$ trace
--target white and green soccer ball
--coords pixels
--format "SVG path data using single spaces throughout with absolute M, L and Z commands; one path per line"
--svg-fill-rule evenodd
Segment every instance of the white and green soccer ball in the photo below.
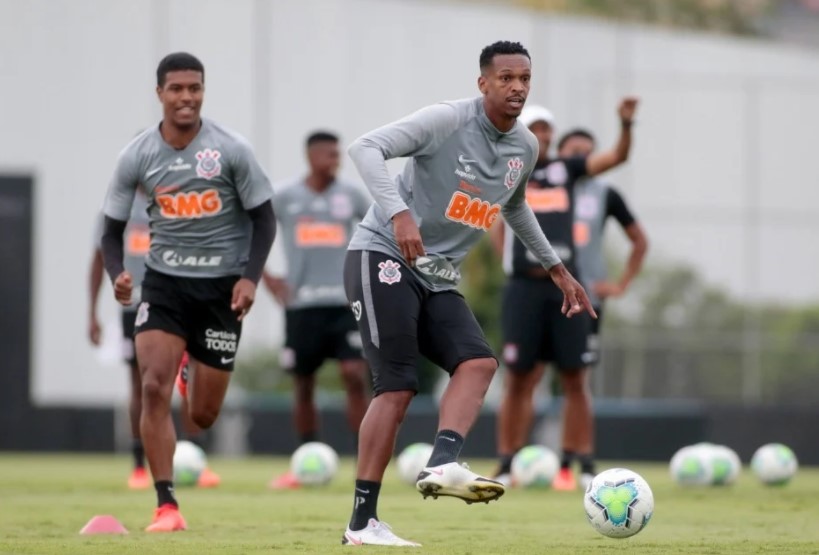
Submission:
M 511 476 L 514 484 L 523 487 L 539 487 L 546 488 L 551 487 L 553 481 L 559 470 L 560 464 L 557 455 L 547 447 L 540 445 L 529 445 L 517 452 L 511 463 Z
M 584 497 L 584 507 L 589 522 L 593 528 L 603 535 L 612 538 L 626 538 L 637 534 L 649 523 L 654 511 L 654 501 L 653 494 L 647 482 L 639 474 L 627 469 L 613 468 L 596 475 L 587 488 Z
M 336 474 L 338 469 L 338 456 L 334 449 L 328 445 L 320 442 L 309 442 L 300 446 L 293 454 L 291 458 L 291 471 L 301 485 L 312 486 L 324 485 L 330 482 Z
M 793 451 L 788 447 L 779 443 L 772 443 L 761 446 L 754 454 L 751 461 L 751 468 L 758 478 L 766 485 L 783 485 L 789 482 L 795 474 L 798 468 L 798 461 Z
M 703 443 L 683 447 L 675 453 L 670 462 L 670 473 L 673 480 L 680 485 L 689 486 L 706 486 L 712 483 L 714 472 L 712 461 L 712 453 L 713 445 Z
M 180 486 L 193 486 L 197 484 L 200 475 L 207 466 L 207 460 L 205 452 L 198 446 L 192 442 L 184 440 L 177 442 L 173 459 L 173 477 L 175 485 Z
M 426 443 L 413 443 L 405 448 L 397 458 L 396 462 L 400 478 L 404 483 L 415 485 L 418 479 L 418 476 L 425 467 L 433 451 L 433 445 Z
M 712 471 L 712 479 L 711 483 L 714 485 L 730 485 L 735 483 L 741 471 L 742 466 L 741 461 L 737 453 L 727 446 L 721 445 L 713 445 L 710 452 L 710 456 Z

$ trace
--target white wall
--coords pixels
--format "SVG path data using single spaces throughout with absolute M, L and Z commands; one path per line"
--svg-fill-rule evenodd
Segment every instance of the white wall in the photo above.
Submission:
M 551 18 L 517 10 L 404 0 L 302 0 L 298 2 L 253 0 L 0 0 L 0 171 L 31 170 L 37 177 L 34 391 L 35 400 L 46 403 L 70 400 L 107 404 L 126 395 L 125 375 L 113 352 L 106 360 L 88 346 L 85 336 L 86 284 L 92 229 L 116 155 L 136 131 L 157 121 L 160 111 L 153 92 L 155 64 L 167 52 L 184 48 L 202 57 L 207 69 L 206 114 L 250 137 L 274 181 L 303 172 L 302 139 L 315 127 L 337 129 L 346 140 L 430 102 L 476 94 L 477 58 L 481 47 L 500 38 L 521 40 L 532 51 L 535 76 L 531 100 L 550 106 L 564 129 L 581 123 L 597 131 L 603 144 L 612 143 L 616 134 L 615 102 L 621 94 L 634 91 L 643 97 L 634 154 L 628 167 L 610 176 L 625 190 L 651 234 L 654 257 L 695 263 L 710 279 L 741 295 L 795 302 L 817 299 L 818 244 L 808 238 L 819 230 L 814 222 L 819 189 L 811 164 L 819 113 L 819 59 L 815 54 L 762 43 L 664 32 L 571 18 Z M 280 313 L 263 293 L 247 324 L 244 347 L 280 341 Z M 117 311 L 106 289 L 103 314 L 112 323 Z M 349 164 L 343 173 L 356 177 Z

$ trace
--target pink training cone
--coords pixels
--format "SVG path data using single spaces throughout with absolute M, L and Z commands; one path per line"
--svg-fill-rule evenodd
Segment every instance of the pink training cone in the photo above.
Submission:
M 114 517 L 110 515 L 98 515 L 91 518 L 87 524 L 80 530 L 80 535 L 114 534 L 129 534 L 128 530 Z

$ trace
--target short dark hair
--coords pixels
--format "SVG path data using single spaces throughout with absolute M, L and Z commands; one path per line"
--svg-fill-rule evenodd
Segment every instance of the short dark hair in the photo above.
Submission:
M 307 137 L 306 141 L 306 145 L 308 148 L 314 144 L 322 142 L 326 142 L 339 143 L 339 137 L 335 134 L 331 132 L 322 130 L 320 131 L 316 131 L 312 133 Z
M 577 137 L 584 138 L 589 140 L 593 143 L 596 143 L 596 140 L 593 134 L 589 131 L 585 129 L 581 128 L 576 128 L 570 130 L 562 135 L 558 143 L 558 150 L 562 149 L 566 142 L 571 139 Z
M 204 82 L 205 72 L 204 67 L 201 61 L 193 55 L 186 52 L 177 52 L 166 55 L 160 62 L 157 68 L 157 84 L 160 88 L 165 84 L 167 73 L 175 71 L 197 71 L 201 73 L 203 82 Z
M 491 65 L 496 55 L 513 55 L 518 54 L 523 55 L 532 60 L 528 51 L 520 42 L 502 41 L 498 41 L 485 47 L 480 54 L 479 63 L 480 69 L 483 70 Z

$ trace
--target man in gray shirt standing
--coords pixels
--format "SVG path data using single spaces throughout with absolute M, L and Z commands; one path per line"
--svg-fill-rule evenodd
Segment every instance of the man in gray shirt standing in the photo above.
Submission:
M 140 134 L 122 150 L 104 205 L 105 222 L 101 245 L 105 267 L 114 285 L 115 298 L 124 306 L 132 303 L 133 276 L 123 267 L 123 233 L 138 185 L 148 194 L 151 239 L 141 297 L 135 320 L 135 346 L 142 379 L 141 435 L 157 495 L 157 508 L 148 532 L 170 532 L 187 528 L 175 498 L 172 480 L 172 461 L 175 448 L 175 433 L 170 410 L 174 379 L 186 350 L 190 356 L 189 414 L 197 425 L 207 430 L 215 421 L 224 401 L 241 334 L 241 321 L 250 309 L 275 233 L 275 218 L 271 202 L 272 187 L 244 138 L 199 115 L 204 96 L 204 67 L 198 59 L 185 52 L 167 55 L 158 65 L 156 91 L 163 108 L 163 121 Z
M 439 427 L 431 457 L 415 485 L 424 497 L 451 496 L 470 502 L 495 500 L 505 492 L 504 485 L 474 473 L 457 462 L 464 439 L 478 415 L 483 399 L 498 363 L 469 307 L 456 289 L 460 276 L 458 268 L 468 251 L 502 214 L 511 229 L 548 271 L 564 295 L 563 310 L 567 317 L 593 310 L 584 291 L 559 261 L 525 201 L 525 185 L 538 157 L 537 139 L 517 119 L 529 93 L 531 74 L 530 55 L 521 44 L 502 41 L 486 47 L 480 55 L 479 97 L 432 105 L 398 121 L 368 133 L 354 142 L 349 151 L 375 201 L 352 239 L 344 270 L 345 292 L 361 331 L 364 352 L 373 374 L 374 398 L 361 425 L 353 513 L 341 543 L 407 546 L 419 545 L 400 538 L 378 519 L 377 502 L 384 471 L 392 455 L 399 426 L 418 387 L 416 363 L 420 353 L 448 372 L 452 378 L 440 403 Z M 402 173 L 392 181 L 384 161 L 398 157 L 410 157 Z
M 355 438 L 367 407 L 366 364 L 362 355 L 360 334 L 346 298 L 341 273 L 348 244 L 356 225 L 365 215 L 371 202 L 357 186 L 337 179 L 340 157 L 338 137 L 330 132 L 314 132 L 306 140 L 306 150 L 310 173 L 278 191 L 274 198 L 287 268 L 285 278 L 265 272 L 263 279 L 275 298 L 285 309 L 286 342 L 281 358 L 283 367 L 294 377 L 293 417 L 300 443 L 319 440 L 319 420 L 314 398 L 317 371 L 327 358 L 338 359 L 340 372 L 347 396 L 347 422 Z M 270 482 L 271 489 L 295 488 L 300 486 L 292 472 L 287 472 Z

